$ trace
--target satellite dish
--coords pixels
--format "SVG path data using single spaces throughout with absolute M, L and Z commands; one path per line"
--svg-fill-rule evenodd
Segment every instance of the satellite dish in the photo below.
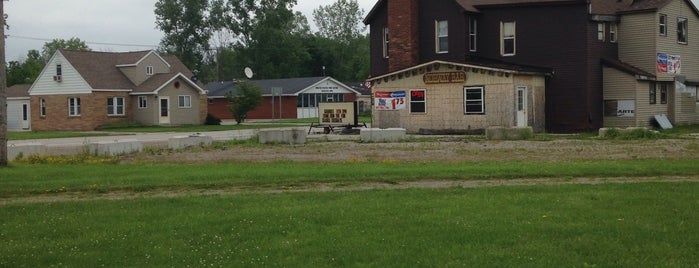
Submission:
M 244 72 L 246 76 L 248 79 L 252 79 L 253 75 L 253 72 L 251 68 L 247 67 L 245 67 Z

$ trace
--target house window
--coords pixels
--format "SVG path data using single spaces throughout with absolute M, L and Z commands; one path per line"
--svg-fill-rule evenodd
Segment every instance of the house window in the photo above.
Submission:
M 661 104 L 667 104 L 668 85 L 667 83 L 666 83 L 661 83 L 660 86 L 660 92 Z
M 659 35 L 664 36 L 668 35 L 667 34 L 667 16 L 664 14 L 660 14 L 659 17 Z
M 681 44 L 687 44 L 688 40 L 688 22 L 686 18 L 681 18 L 681 17 L 677 19 L 677 42 Z
M 598 40 L 603 41 L 605 40 L 605 23 L 598 23 L 597 32 L 598 36 Z
M 656 83 L 654 82 L 650 82 L 649 85 L 649 104 L 656 104 Z
M 139 96 L 138 99 L 138 108 L 141 109 L 146 109 L 147 107 L 147 100 L 148 96 Z
M 484 92 L 483 87 L 464 87 L 464 114 L 485 114 L 484 105 Z
M 410 112 L 413 113 L 426 113 L 426 101 L 425 97 L 426 93 L 426 90 L 411 90 L 410 93 Z
M 516 25 L 515 22 L 501 22 L 501 56 L 514 56 L 516 47 L 516 35 L 515 37 L 516 29 L 515 30 Z
M 107 99 L 107 114 L 110 116 L 116 116 L 123 115 L 125 114 L 124 109 L 124 98 L 122 97 L 113 97 Z
M 469 51 L 474 52 L 478 51 L 477 50 L 477 20 L 474 18 L 470 18 L 469 23 Z
M 69 116 L 80 116 L 81 112 L 80 105 L 80 98 L 70 97 L 72 98 L 68 98 L 68 104 Z
M 383 30 L 383 58 L 389 58 L 389 31 L 388 27 L 384 27 Z
M 181 95 L 179 96 L 178 97 L 178 107 L 181 108 L 191 108 L 191 96 L 187 95 Z
M 146 69 L 146 75 L 152 75 L 154 74 L 154 70 L 153 66 L 147 66 Z
M 448 39 L 448 21 L 444 20 L 442 21 L 436 21 L 435 26 L 436 24 L 436 52 L 439 53 L 448 53 L 449 46 Z
M 304 93 L 299 95 L 297 98 L 297 107 L 306 108 L 317 107 L 319 103 L 324 102 L 344 102 L 344 94 L 340 93 Z
M 56 67 L 56 76 L 62 76 L 62 66 L 61 64 L 57 64 Z
M 612 23 L 611 25 L 610 23 L 610 42 L 615 43 L 617 42 L 617 37 L 618 27 L 616 23 Z
M 45 117 L 46 115 L 46 100 L 42 98 L 41 100 L 40 98 L 40 115 L 41 117 Z

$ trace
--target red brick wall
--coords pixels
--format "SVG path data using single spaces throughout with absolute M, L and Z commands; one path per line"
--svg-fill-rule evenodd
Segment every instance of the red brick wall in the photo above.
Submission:
M 234 119 L 227 107 L 229 103 L 227 99 L 223 98 L 221 99 L 214 99 L 212 104 L 208 104 L 208 112 L 213 115 L 221 119 Z M 271 97 L 264 97 L 259 107 L 248 113 L 248 119 L 272 119 L 272 108 Z M 285 119 L 297 119 L 297 97 L 282 97 L 282 117 Z M 274 104 L 275 118 L 279 118 L 279 98 L 277 97 Z
M 418 0 L 391 0 L 387 2 L 388 8 L 389 48 L 389 72 L 393 72 L 419 64 L 419 31 Z
M 31 104 L 32 129 L 39 131 L 90 131 L 104 125 L 126 121 L 130 121 L 132 117 L 131 114 L 130 99 L 127 92 L 99 92 L 90 94 L 62 95 L 38 96 L 31 96 L 30 100 Z M 124 97 L 125 101 L 125 116 L 107 116 L 107 98 L 111 97 Z M 72 97 L 80 97 L 81 112 L 80 116 L 68 116 L 68 99 Z M 46 104 L 46 116 L 42 117 L 40 114 L 40 100 L 45 98 Z

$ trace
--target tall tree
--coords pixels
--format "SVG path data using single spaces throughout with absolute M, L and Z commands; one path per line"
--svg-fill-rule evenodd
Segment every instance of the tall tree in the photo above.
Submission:
M 48 62 L 55 52 L 59 49 L 65 49 L 83 51 L 89 51 L 91 50 L 87 44 L 83 41 L 76 37 L 67 40 L 63 39 L 55 39 L 50 42 L 45 43 L 42 49 L 41 55 L 41 59 L 44 64 Z
M 23 61 L 11 61 L 8 63 L 7 76 L 7 83 L 9 87 L 16 84 L 30 84 L 34 82 L 38 76 L 45 65 L 38 50 L 30 50 L 27 54 L 27 58 Z
M 318 34 L 323 37 L 339 41 L 344 43 L 348 43 L 353 39 L 360 37 L 365 32 L 366 28 L 362 21 L 364 10 L 360 8 L 357 0 L 338 0 L 330 5 L 320 6 L 313 11 L 313 15 L 314 21 L 319 30 Z
M 156 25 L 165 35 L 161 41 L 162 49 L 177 56 L 186 66 L 193 70 L 197 70 L 202 63 L 205 54 L 209 48 L 209 43 L 211 36 L 211 26 L 208 19 L 209 7 L 209 0 L 158 0 L 155 5 Z

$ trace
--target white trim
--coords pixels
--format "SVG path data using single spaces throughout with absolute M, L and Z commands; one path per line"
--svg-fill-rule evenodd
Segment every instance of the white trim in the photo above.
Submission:
M 7 97 L 7 100 L 28 100 L 31 98 L 29 97 Z
M 177 98 L 178 108 L 185 109 L 193 108 L 192 107 L 192 96 L 190 95 L 178 95 Z M 180 98 L 182 98 L 182 105 L 180 105 Z M 187 100 L 187 99 L 189 99 L 188 103 Z
M 193 82 L 188 78 L 181 73 L 178 73 L 170 79 L 164 83 L 150 94 L 159 94 L 160 90 L 161 90 L 171 83 L 176 79 L 180 77 L 193 87 L 198 90 L 201 95 L 206 94 L 206 91 L 198 86 L 197 84 Z
M 153 50 L 150 50 L 148 53 L 141 58 L 135 63 L 131 64 L 124 64 L 116 65 L 116 67 L 133 67 L 138 65 L 146 58 L 151 54 L 155 54 L 158 58 L 166 64 L 169 69 L 171 66 L 168 62 L 163 59 L 160 55 Z
M 79 94 L 88 94 L 92 92 L 93 88 L 82 75 L 62 53 L 60 53 L 60 50 L 56 50 L 56 51 L 44 67 L 40 73 L 30 87 L 27 93 L 31 96 L 52 95 L 64 95 L 68 94 L 72 95 Z M 68 90 L 68 91 L 63 90 L 59 91 L 43 92 L 40 94 L 33 94 L 32 92 L 44 75 L 45 76 L 48 72 L 55 72 L 55 64 L 62 64 L 62 71 L 63 81 L 65 81 L 65 68 L 66 63 L 73 69 L 77 75 L 76 79 L 86 87 L 89 89 L 89 92 Z M 56 59 L 59 54 L 65 61 L 58 62 Z M 52 77 L 54 74 L 50 73 L 48 77 Z

